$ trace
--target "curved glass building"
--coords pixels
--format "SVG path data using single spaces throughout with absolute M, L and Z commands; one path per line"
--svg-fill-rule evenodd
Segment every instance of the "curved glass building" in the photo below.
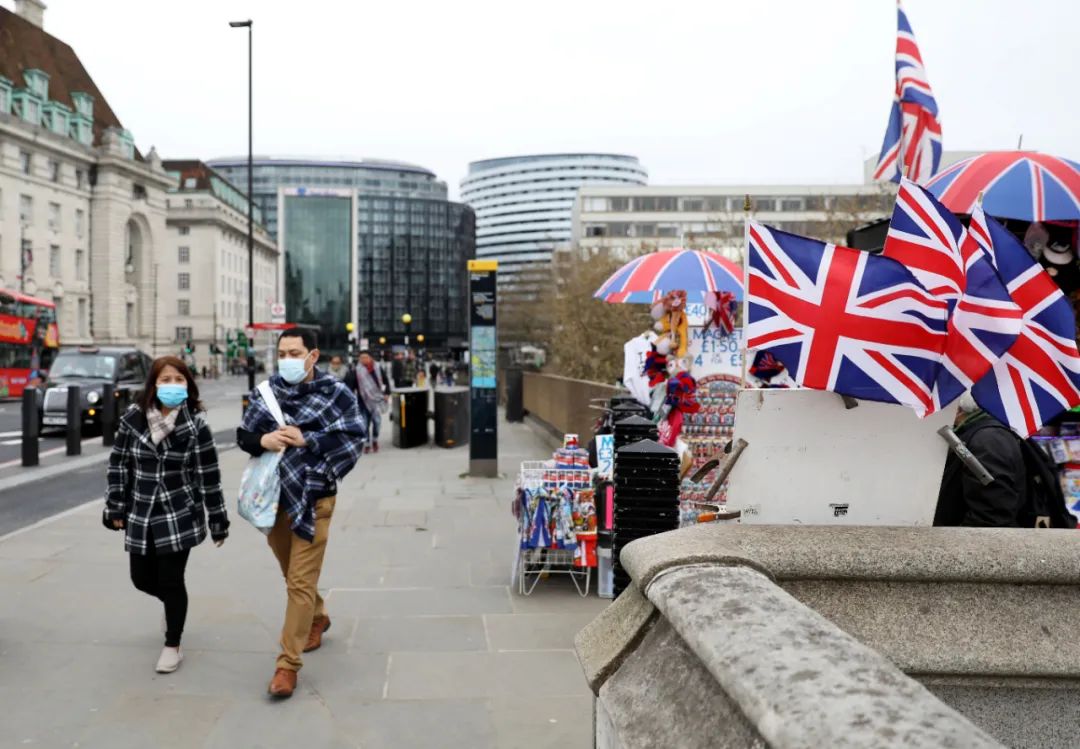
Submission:
M 255 202 L 265 218 L 265 226 L 272 236 L 277 236 L 279 188 L 355 188 L 360 194 L 407 198 L 447 199 L 447 185 L 428 169 L 404 162 L 374 159 L 313 159 L 298 157 L 257 156 L 253 160 L 253 193 Z M 207 163 L 246 194 L 247 186 L 247 156 L 215 158 Z
M 256 157 L 253 166 L 253 195 L 266 220 L 267 229 L 276 236 L 281 256 L 281 276 L 284 280 L 287 321 L 318 327 L 321 349 L 328 354 L 345 352 L 351 344 L 346 325 L 353 323 L 355 344 L 366 338 L 374 348 L 383 337 L 388 345 L 402 344 L 409 334 L 414 346 L 422 333 L 425 348 L 462 347 L 468 336 L 466 315 L 467 261 L 475 255 L 475 218 L 470 207 L 448 201 L 446 184 L 425 168 L 400 162 L 363 159 L 359 161 Z M 216 169 L 246 191 L 247 157 L 213 160 Z M 413 318 L 408 331 L 400 318 L 407 313 Z
M 532 264 L 548 262 L 555 247 L 571 241 L 573 208 L 578 187 L 585 185 L 645 185 L 648 175 L 635 156 L 595 153 L 567 153 L 497 158 L 470 163 L 468 173 L 461 183 L 461 199 L 476 212 L 477 257 L 498 260 L 500 284 L 511 282 Z

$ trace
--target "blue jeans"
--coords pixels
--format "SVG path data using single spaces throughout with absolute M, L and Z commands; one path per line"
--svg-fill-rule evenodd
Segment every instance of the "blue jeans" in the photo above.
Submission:
M 367 420 L 367 436 L 366 443 L 371 444 L 378 441 L 381 425 L 381 414 L 377 408 L 373 414 L 361 400 L 359 405 Z

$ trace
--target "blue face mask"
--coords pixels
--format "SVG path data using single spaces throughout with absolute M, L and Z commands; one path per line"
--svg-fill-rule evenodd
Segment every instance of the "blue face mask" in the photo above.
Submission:
M 188 396 L 187 385 L 171 384 L 163 384 L 156 386 L 156 392 L 158 400 L 167 408 L 175 408 L 185 402 Z
M 291 384 L 297 384 L 304 380 L 307 375 L 307 370 L 306 368 L 307 356 L 302 359 L 291 358 L 279 359 L 278 364 L 278 370 L 284 380 Z

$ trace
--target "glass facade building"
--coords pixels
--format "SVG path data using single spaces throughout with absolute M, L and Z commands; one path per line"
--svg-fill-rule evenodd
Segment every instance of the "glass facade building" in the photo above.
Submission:
M 283 197 L 284 231 L 280 245 L 288 249 L 284 254 L 285 303 L 290 322 L 318 327 L 320 348 L 328 352 L 345 351 L 348 345 L 347 323 L 353 318 L 349 308 L 354 297 L 351 282 L 353 262 L 352 195 L 287 195 Z
M 425 348 L 461 347 L 467 340 L 467 261 L 475 256 L 475 215 L 470 207 L 446 200 L 446 185 L 425 169 L 398 164 L 381 168 L 378 185 L 370 184 L 372 162 L 302 162 L 260 158 L 255 165 L 255 196 L 265 211 L 267 226 L 278 233 L 288 321 L 319 327 L 321 348 L 328 353 L 345 352 L 349 343 L 346 325 L 353 322 L 355 338 L 377 347 L 380 338 L 387 338 L 387 345 L 402 344 L 407 332 L 415 345 L 422 334 Z M 260 167 L 263 179 L 279 180 L 271 201 L 260 193 Z M 246 185 L 246 160 L 234 173 Z M 412 319 L 408 332 L 401 318 L 406 312 Z
M 446 184 L 425 168 L 403 162 L 370 159 L 354 160 L 320 160 L 256 156 L 253 161 L 253 195 L 255 204 L 265 217 L 265 226 L 272 236 L 277 236 L 278 218 L 278 188 L 345 188 L 354 189 L 363 195 L 444 200 L 448 197 Z M 209 165 L 246 194 L 247 188 L 247 157 L 220 158 L 208 161 Z
M 412 318 L 410 330 L 413 337 L 422 333 L 428 345 L 437 347 L 460 346 L 467 340 L 467 261 L 475 256 L 475 215 L 468 206 L 443 200 L 359 196 L 357 200 L 357 222 L 360 293 L 357 322 L 359 331 L 374 341 L 383 336 L 394 342 L 401 342 L 406 331 L 400 316 L 408 312 Z

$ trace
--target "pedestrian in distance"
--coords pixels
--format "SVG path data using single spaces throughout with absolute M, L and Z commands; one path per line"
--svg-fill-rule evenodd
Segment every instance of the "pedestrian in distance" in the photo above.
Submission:
M 328 373 L 339 381 L 344 381 L 350 372 L 350 368 L 345 363 L 343 359 L 340 355 L 335 355 L 331 357 L 328 369 Z
M 367 428 L 356 399 L 345 383 L 315 368 L 319 357 L 316 332 L 306 329 L 283 331 L 278 342 L 278 372 L 268 380 L 287 425 L 280 426 L 258 390 L 253 391 L 241 426 L 237 429 L 237 442 L 244 451 L 255 457 L 266 451 L 284 452 L 279 466 L 280 494 L 276 522 L 268 536 L 268 543 L 277 560 L 285 580 L 288 598 L 275 671 L 267 690 L 275 698 L 289 698 L 296 688 L 298 671 L 303 667 L 302 653 L 318 649 L 331 621 L 318 588 L 339 483 L 352 469 L 360 455 Z
M 217 452 L 212 434 L 203 416 L 198 387 L 190 368 L 177 356 L 163 356 L 154 361 L 138 402 L 132 405 L 120 419 L 107 470 L 107 490 L 103 521 L 106 528 L 125 532 L 125 549 L 129 554 L 131 580 L 137 589 L 163 602 L 165 642 L 156 666 L 157 673 L 172 673 L 182 663 L 181 639 L 189 606 L 184 574 L 190 551 L 207 536 L 207 515 L 211 537 L 219 548 L 228 536 L 229 522 L 220 483 Z
M 434 360 L 429 365 L 429 371 L 431 387 L 433 389 L 437 388 L 439 384 L 440 365 Z
M 363 349 L 358 356 L 358 365 L 353 371 L 350 378 L 345 381 L 355 393 L 367 424 L 367 432 L 364 448 L 365 453 L 379 451 L 379 438 L 382 416 L 387 411 L 390 389 L 383 370 L 376 362 L 369 351 Z

